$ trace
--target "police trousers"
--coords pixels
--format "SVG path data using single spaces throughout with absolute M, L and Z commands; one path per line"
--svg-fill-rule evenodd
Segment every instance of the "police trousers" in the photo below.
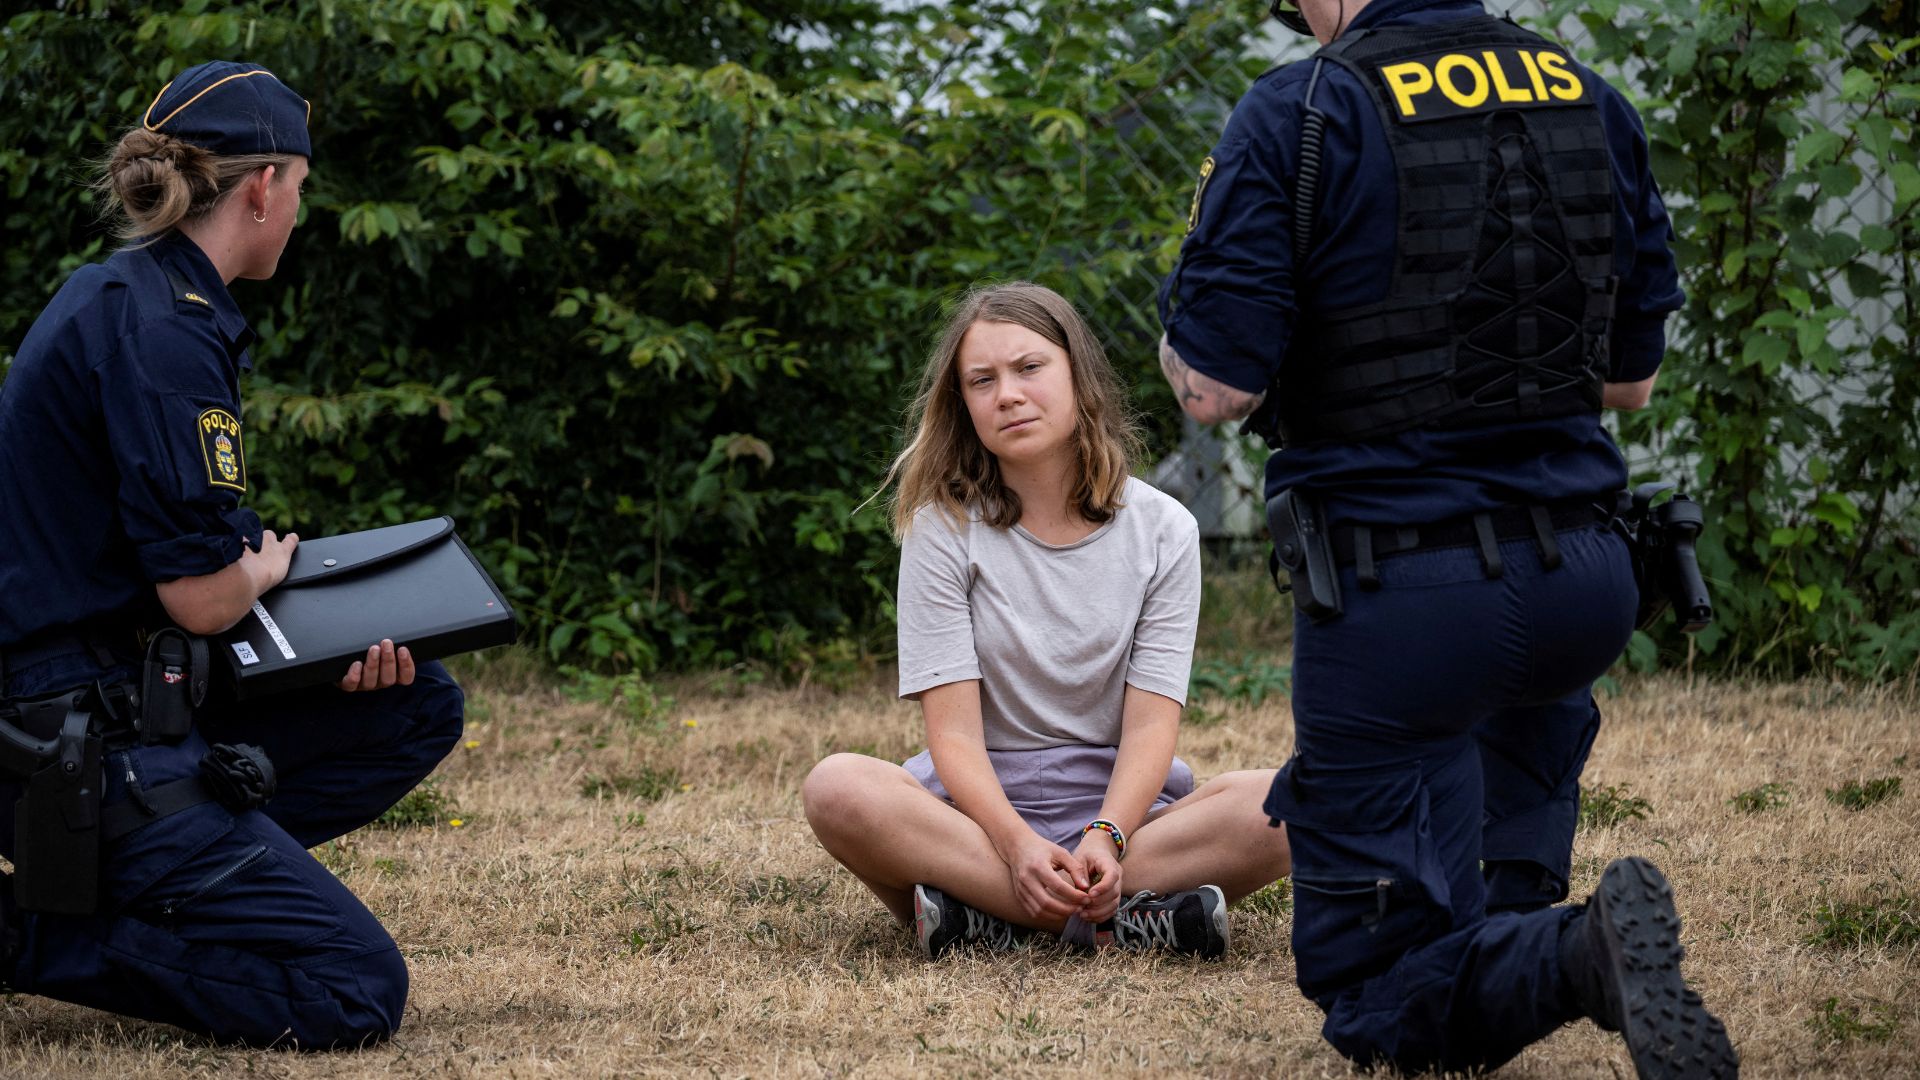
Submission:
M 392 939 L 366 907 L 306 850 L 371 822 L 425 777 L 459 740 L 463 722 L 463 693 L 439 663 L 420 664 L 412 685 L 350 695 L 328 686 L 252 701 L 198 721 L 194 733 L 177 746 L 136 747 L 106 754 L 104 806 L 128 800 L 130 779 L 147 789 L 194 775 L 209 741 L 248 742 L 264 748 L 276 767 L 279 791 L 263 809 L 236 814 L 211 801 L 160 819 L 103 847 L 100 912 L 91 916 L 25 915 L 22 948 L 8 982 L 15 989 L 245 1044 L 317 1049 L 371 1044 L 389 1036 L 401 1022 L 408 986 L 406 966 Z M 33 697 L 84 684 L 100 672 L 90 658 L 55 658 L 8 674 L 8 696 Z M 0 785 L 0 850 L 12 855 L 14 785 Z
M 1350 566 L 1342 570 L 1345 615 L 1321 624 L 1297 618 L 1294 656 L 1296 753 L 1278 775 L 1265 806 L 1290 831 L 1295 901 L 1293 940 L 1299 986 L 1327 1013 L 1322 1034 L 1338 1051 L 1361 1065 L 1388 1062 L 1407 1071 L 1493 1068 L 1579 1014 L 1559 976 L 1558 943 L 1578 909 L 1547 906 L 1566 895 L 1581 773 L 1599 722 L 1589 685 L 1617 659 L 1632 632 L 1636 595 L 1625 542 L 1601 525 L 1556 533 L 1564 563 L 1548 572 L 1534 539 L 1502 541 L 1503 575 L 1489 580 L 1477 547 L 1416 551 L 1379 561 L 1380 589 L 1362 592 Z

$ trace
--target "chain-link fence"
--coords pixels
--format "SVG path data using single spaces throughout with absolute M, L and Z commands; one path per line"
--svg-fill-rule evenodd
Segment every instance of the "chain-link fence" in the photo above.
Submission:
M 1223 19 L 1178 40 L 1175 70 L 1155 89 L 1186 95 L 1184 107 L 1176 112 L 1133 110 L 1118 117 L 1116 145 L 1130 167 L 1114 182 L 1130 184 L 1158 199 L 1185 207 L 1193 192 L 1197 167 L 1217 140 L 1231 107 L 1246 92 L 1259 68 L 1306 58 L 1316 45 L 1268 20 L 1255 24 Z M 1253 537 L 1261 532 L 1259 464 L 1265 449 L 1241 437 L 1187 423 L 1180 446 L 1160 463 L 1151 479 L 1183 500 L 1195 512 L 1206 535 L 1222 538 Z M 1158 337 L 1157 293 L 1165 267 L 1146 259 L 1126 275 L 1104 279 L 1106 308 L 1097 329 L 1119 347 L 1149 347 Z M 1829 229 L 1889 220 L 1894 199 L 1893 179 L 1869 159 L 1862 159 L 1865 182 L 1847 199 L 1828 206 L 1821 224 Z M 1836 283 L 1835 300 L 1855 317 L 1835 335 L 1834 345 L 1843 349 L 1858 348 L 1884 335 L 1905 333 L 1891 304 L 1879 296 L 1856 296 L 1843 280 Z M 1844 405 L 1872 399 L 1871 373 L 1858 370 L 1819 380 L 1805 378 L 1794 388 L 1800 399 L 1832 418 Z M 1843 100 L 1838 66 L 1822 73 L 1828 90 L 1811 104 L 1810 120 L 1840 130 L 1865 106 Z M 1546 0 L 1518 0 L 1508 8 L 1514 18 L 1540 29 L 1546 13 Z M 1579 57 L 1592 43 L 1577 20 L 1567 20 L 1555 34 Z M 1637 96 L 1636 72 L 1599 66 L 1601 74 L 1633 97 Z M 1232 51 L 1261 63 L 1237 66 L 1210 62 Z M 1653 451 L 1629 447 L 1629 456 L 1638 464 Z M 1108 235 L 1090 236 L 1084 247 L 1096 251 Z M 1676 343 L 1685 344 L 1686 327 L 1674 326 Z M 1678 206 L 1684 194 L 1667 192 L 1669 203 Z

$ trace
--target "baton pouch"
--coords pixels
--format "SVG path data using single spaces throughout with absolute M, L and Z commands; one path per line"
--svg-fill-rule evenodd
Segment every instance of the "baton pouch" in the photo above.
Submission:
M 205 639 L 172 627 L 155 632 L 150 639 L 143 668 L 138 727 L 143 745 L 176 744 L 189 734 L 195 711 L 205 699 L 210 675 L 209 648 Z
M 1339 616 L 1344 611 L 1331 537 L 1320 507 L 1307 496 L 1289 489 L 1279 493 L 1267 501 L 1267 519 L 1273 542 L 1273 569 L 1283 568 L 1287 571 L 1290 585 L 1281 591 L 1292 591 L 1297 608 L 1315 622 L 1323 622 Z
M 31 774 L 16 807 L 13 889 L 15 901 L 25 911 L 86 916 L 97 909 L 100 860 L 100 806 L 102 779 L 101 738 L 89 731 L 91 712 L 70 707 L 54 740 L 57 748 L 54 759 Z M 80 705 L 77 695 L 70 704 Z

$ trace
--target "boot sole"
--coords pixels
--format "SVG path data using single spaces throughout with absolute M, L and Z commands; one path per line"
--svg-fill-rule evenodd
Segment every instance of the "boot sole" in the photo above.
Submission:
M 1597 893 L 1601 908 L 1605 956 L 1618 988 L 1621 1031 L 1627 1042 L 1638 1076 L 1645 1080 L 1718 1080 L 1737 1077 L 1739 1060 L 1722 1023 L 1707 1010 L 1698 994 L 1686 987 L 1679 968 L 1684 951 L 1679 939 L 1679 922 L 1670 886 L 1660 871 L 1648 861 L 1635 857 L 1616 861 L 1604 872 Z

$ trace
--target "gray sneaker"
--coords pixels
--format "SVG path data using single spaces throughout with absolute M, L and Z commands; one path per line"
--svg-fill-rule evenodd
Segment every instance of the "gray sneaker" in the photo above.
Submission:
M 1024 947 L 1036 932 L 982 912 L 946 895 L 935 887 L 921 884 L 914 888 L 915 929 L 918 945 L 923 955 L 931 959 L 959 945 L 978 944 L 995 951 L 1007 951 Z
M 1205 959 L 1222 958 L 1229 944 L 1227 905 L 1218 886 L 1208 885 L 1162 897 L 1144 889 L 1122 902 L 1111 921 L 1101 926 L 1095 940 L 1121 948 L 1137 950 L 1160 948 Z

